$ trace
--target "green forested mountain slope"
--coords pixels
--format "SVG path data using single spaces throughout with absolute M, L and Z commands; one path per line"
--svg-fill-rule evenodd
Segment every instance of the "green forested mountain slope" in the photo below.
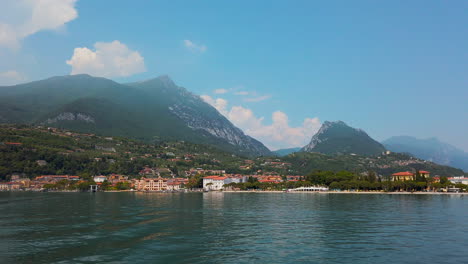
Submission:
M 371 155 L 377 155 L 385 151 L 384 146 L 370 137 L 362 130 L 353 128 L 341 121 L 333 122 L 326 121 L 319 130 L 312 138 L 311 142 L 302 149 L 302 151 L 309 152 L 315 152 L 325 154 L 353 154 L 370 156 Z
M 104 78 L 98 78 L 87 75 L 75 75 L 49 78 L 45 80 L 7 87 L 0 87 L 0 122 L 7 123 L 32 124 L 40 124 L 84 132 L 90 132 L 107 135 L 132 137 L 150 142 L 165 140 L 184 140 L 214 146 L 220 149 L 243 155 L 252 156 L 267 155 L 272 154 L 263 144 L 245 134 L 231 123 L 215 109 L 200 98 L 183 88 L 176 85 L 169 77 L 165 76 L 142 82 L 127 84 L 120 84 Z

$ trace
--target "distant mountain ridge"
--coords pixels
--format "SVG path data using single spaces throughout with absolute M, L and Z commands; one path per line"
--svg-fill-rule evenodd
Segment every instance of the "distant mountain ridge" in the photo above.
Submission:
M 380 154 L 386 150 L 384 146 L 370 137 L 367 133 L 360 129 L 352 128 L 342 121 L 336 121 L 334 122 L 326 121 L 319 130 L 312 138 L 309 144 L 302 148 L 302 151 L 307 152 L 315 152 L 332 155 L 335 154 L 354 154 L 367 156 Z
M 449 144 L 442 142 L 436 138 L 422 139 L 418 139 L 414 137 L 406 136 L 394 136 L 382 142 L 386 148 L 392 151 L 409 153 L 419 158 L 440 164 L 462 169 L 468 172 L 468 153 L 465 152 Z
M 205 102 L 198 96 L 175 84 L 168 76 L 164 76 L 140 82 L 121 84 L 108 79 L 82 74 L 76 75 L 54 77 L 44 80 L 7 87 L 0 87 L 0 123 L 41 124 L 79 131 L 134 138 L 149 141 L 172 140 L 186 140 L 192 142 L 214 146 L 223 150 L 246 156 L 272 155 L 270 151 L 260 142 L 244 134 L 240 129 L 236 127 L 213 107 Z
M 297 148 L 292 148 L 280 149 L 272 152 L 275 154 L 281 157 L 282 156 L 286 156 L 293 153 L 301 151 L 301 148 L 299 147 L 295 147 Z

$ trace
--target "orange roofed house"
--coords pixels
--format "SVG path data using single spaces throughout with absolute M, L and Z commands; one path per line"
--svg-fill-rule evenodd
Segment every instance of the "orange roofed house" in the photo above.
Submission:
M 407 171 L 405 172 L 399 172 L 392 174 L 391 179 L 393 181 L 409 181 L 414 180 L 416 179 L 416 175 L 417 173 Z M 427 178 L 431 177 L 430 176 L 430 172 L 422 170 L 418 172 L 422 177 Z

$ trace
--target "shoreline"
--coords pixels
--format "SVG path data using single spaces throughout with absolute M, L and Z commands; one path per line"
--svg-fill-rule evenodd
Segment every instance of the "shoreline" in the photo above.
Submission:
M 287 191 L 289 192 L 281 191 L 223 191 L 221 192 L 232 193 L 299 193 L 304 194 L 302 193 L 321 194 L 378 194 L 401 195 L 468 195 L 468 192 L 462 193 L 464 192 L 455 193 L 457 192 L 382 192 L 360 191 L 354 191 L 356 192 L 348 191 Z M 215 192 L 217 191 L 212 191 Z
M 260 190 L 242 191 L 211 191 L 207 192 L 193 191 L 184 192 L 186 191 L 174 191 L 170 192 L 164 191 L 147 191 L 125 190 L 114 190 L 110 191 L 98 191 L 98 193 L 157 193 L 159 194 L 164 193 L 168 194 L 181 193 L 283 193 L 288 194 L 295 193 L 302 194 L 306 193 L 313 194 L 361 194 L 365 195 L 368 194 L 372 195 L 373 194 L 380 195 L 384 194 L 391 195 L 468 195 L 468 192 L 408 192 L 386 192 L 364 191 L 271 191 L 273 190 L 265 191 Z M 69 191 L 47 191 L 47 192 L 27 190 L 9 190 L 11 191 L 1 190 L 0 192 L 22 192 L 45 193 L 89 193 L 91 192 Z

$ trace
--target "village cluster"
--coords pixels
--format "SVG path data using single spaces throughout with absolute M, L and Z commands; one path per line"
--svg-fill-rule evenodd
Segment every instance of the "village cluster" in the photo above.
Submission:
M 116 186 L 120 184 L 124 184 L 128 186 L 128 190 L 150 192 L 187 191 L 210 191 L 233 190 L 231 183 L 245 183 L 252 179 L 261 183 L 267 183 L 276 184 L 286 182 L 295 182 L 304 181 L 304 176 L 282 176 L 275 172 L 272 172 L 259 175 L 230 174 L 223 170 L 205 170 L 201 168 L 194 168 L 185 172 L 186 177 L 177 177 L 169 168 L 151 168 L 146 166 L 139 172 L 139 177 L 131 179 L 127 176 L 115 174 L 105 176 L 99 175 L 92 177 L 92 180 L 95 190 L 100 190 L 102 185 L 111 186 Z M 0 182 L 0 191 L 28 190 L 33 191 L 41 191 L 46 190 L 48 185 L 56 184 L 64 180 L 78 183 L 86 181 L 78 176 L 68 175 L 43 175 L 30 179 L 24 175 L 17 174 L 11 176 L 10 182 Z M 410 172 L 406 171 L 392 174 L 388 180 L 393 181 L 414 181 L 417 177 L 415 172 Z M 196 177 L 202 178 L 202 188 L 188 188 L 189 180 Z M 457 177 L 449 177 L 448 180 L 454 184 L 468 184 L 468 178 L 463 176 Z M 431 177 L 429 171 L 418 171 L 419 175 L 425 178 L 429 178 L 434 182 L 440 182 L 440 177 Z
M 4 138 L 0 143 L 0 147 L 13 163 L 4 158 L 2 174 L 4 180 L 0 184 L 0 190 L 61 191 L 80 191 L 91 190 L 120 191 L 127 190 L 151 192 L 242 190 L 275 190 L 320 187 L 329 187 L 333 189 L 383 190 L 385 186 L 379 182 L 393 182 L 391 190 L 436 190 L 429 184 L 441 182 L 438 186 L 450 184 L 468 184 L 468 179 L 464 176 L 444 178 L 442 183 L 439 175 L 446 175 L 438 171 L 432 177 L 429 171 L 404 171 L 391 174 L 383 172 L 377 173 L 379 168 L 394 172 L 393 168 L 412 169 L 410 165 L 422 166 L 426 161 L 414 158 L 401 157 L 388 151 L 377 157 L 353 157 L 352 165 L 358 163 L 368 168 L 368 172 L 353 170 L 351 177 L 333 178 L 333 175 L 324 175 L 316 177 L 329 177 L 329 181 L 308 178 L 310 173 L 322 166 L 335 157 L 318 156 L 319 165 L 307 167 L 307 160 L 295 154 L 288 158 L 270 157 L 245 158 L 184 142 L 161 142 L 157 144 L 147 144 L 121 138 L 107 137 L 67 131 L 55 128 L 35 127 L 13 127 L 4 128 Z M 427 182 L 426 187 L 412 186 L 410 182 Z M 68 161 L 68 176 L 62 169 Z M 366 174 L 375 171 L 374 179 L 370 179 Z M 339 169 L 328 169 L 332 174 Z M 16 173 L 22 171 L 28 173 Z

